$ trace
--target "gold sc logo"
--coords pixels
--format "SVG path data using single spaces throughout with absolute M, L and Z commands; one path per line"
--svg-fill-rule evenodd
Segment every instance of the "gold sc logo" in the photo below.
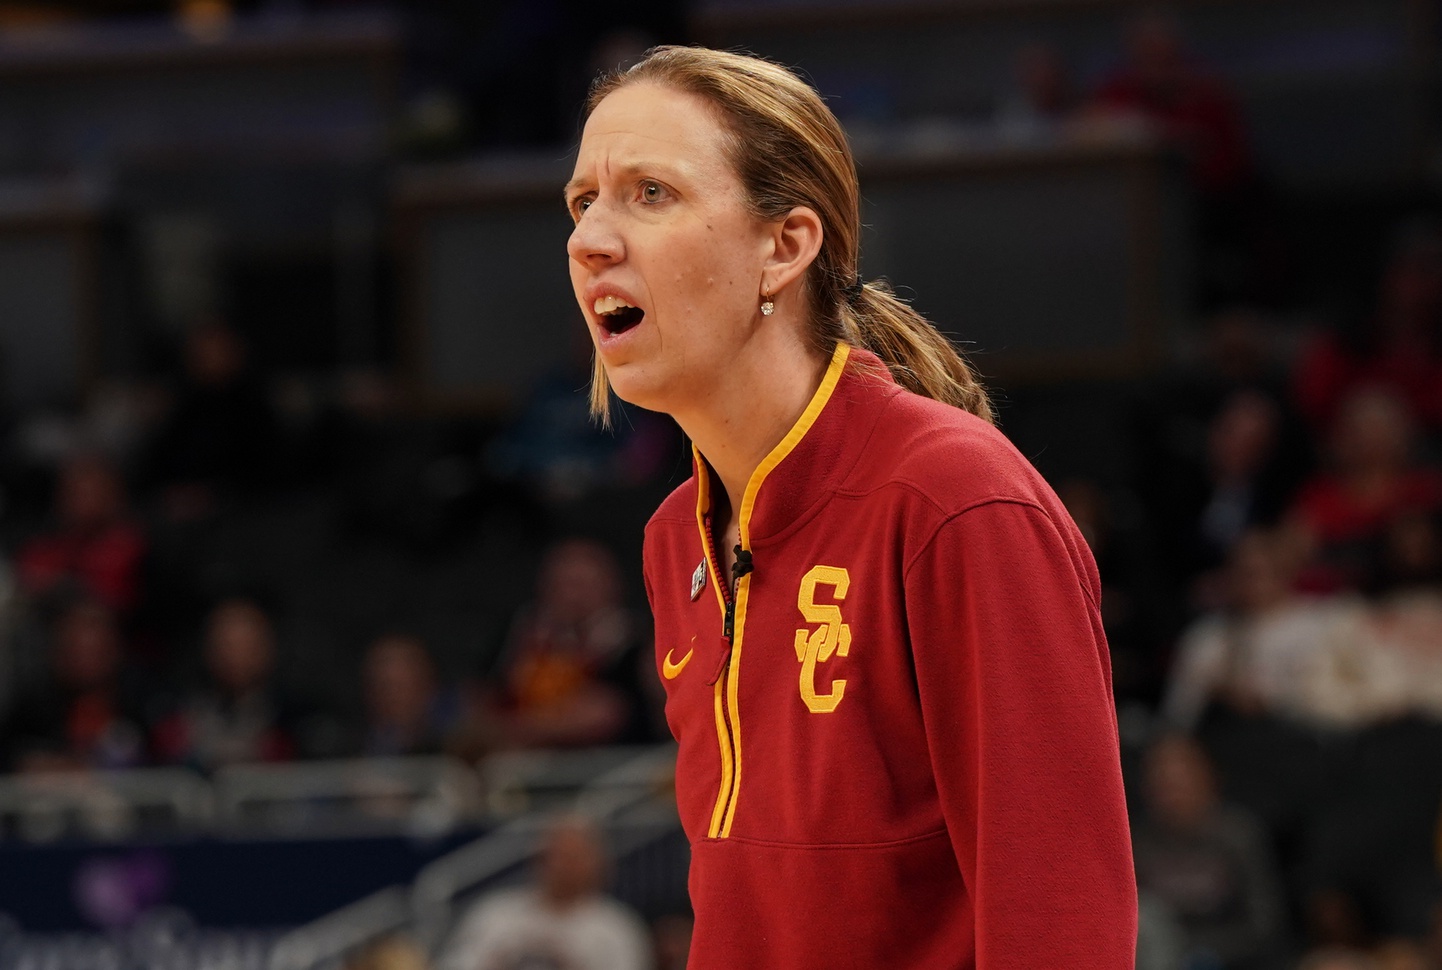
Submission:
M 827 662 L 834 656 L 847 657 L 852 636 L 849 625 L 844 622 L 840 606 L 833 603 L 818 604 L 815 599 L 817 585 L 832 586 L 834 600 L 845 601 L 850 583 L 848 571 L 840 567 L 816 565 L 802 577 L 798 595 L 798 609 L 808 623 L 821 625 L 815 631 L 806 628 L 796 629 L 794 643 L 797 659 L 802 664 L 799 681 L 800 697 L 812 713 L 829 713 L 835 711 L 844 696 L 846 679 L 834 679 L 830 693 L 817 694 L 815 681 L 817 664 Z

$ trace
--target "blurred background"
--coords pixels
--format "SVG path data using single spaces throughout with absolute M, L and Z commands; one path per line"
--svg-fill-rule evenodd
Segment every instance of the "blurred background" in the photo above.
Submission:
M 1442 4 L 1434 0 L 1178 0 L 1163 9 L 1128 0 L 654 0 L 598 8 L 566 0 L 189 0 L 0 2 L 0 968 L 664 968 L 685 966 L 687 848 L 676 823 L 640 573 L 641 526 L 690 468 L 681 434 L 667 418 L 623 408 L 612 434 L 594 430 L 585 411 L 590 349 L 566 280 L 564 184 L 588 80 L 662 42 L 745 48 L 799 68 L 822 91 L 854 140 L 865 198 L 864 275 L 885 277 L 968 350 L 994 390 L 1003 429 L 1061 493 L 1100 562 L 1143 905 L 1138 966 L 1179 970 L 1442 970 L 1442 70 Z

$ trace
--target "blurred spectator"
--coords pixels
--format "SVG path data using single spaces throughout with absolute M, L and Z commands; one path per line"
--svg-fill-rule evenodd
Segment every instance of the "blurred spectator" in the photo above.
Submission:
M 642 670 L 647 660 L 640 621 L 623 603 L 619 564 L 609 549 L 589 539 L 568 539 L 550 548 L 541 566 L 534 601 L 520 611 L 498 665 L 490 711 L 502 744 L 519 747 L 603 744 L 646 740 L 649 730 Z
M 1205 470 L 1192 483 L 1189 507 L 1183 512 L 1185 533 L 1191 547 L 1185 553 L 1194 569 L 1209 570 L 1198 575 L 1189 595 L 1195 605 L 1216 607 L 1218 603 L 1216 566 L 1223 565 L 1246 531 L 1275 522 L 1287 497 L 1280 465 L 1278 443 L 1282 418 L 1273 400 L 1254 391 L 1238 391 L 1225 401 L 1208 426 Z
M 1284 946 L 1284 904 L 1270 847 L 1259 825 L 1247 813 L 1219 802 L 1211 762 L 1196 742 L 1180 736 L 1166 736 L 1153 743 L 1145 758 L 1144 807 L 1134 822 L 1134 849 L 1139 889 L 1165 903 L 1179 919 L 1186 941 L 1185 967 L 1214 967 L 1229 970 L 1269 967 Z
M 1434 432 L 1442 431 L 1442 230 L 1432 221 L 1417 221 L 1400 229 L 1379 285 L 1375 309 L 1350 331 L 1319 336 L 1304 352 L 1295 371 L 1293 389 L 1299 409 L 1318 430 L 1332 427 L 1346 400 L 1358 390 L 1371 387 L 1386 388 L 1401 399 L 1415 419 Z
M 465 725 L 465 713 L 461 699 L 455 691 L 443 691 L 437 681 L 434 661 L 422 641 L 414 636 L 393 633 L 381 636 L 367 650 L 362 667 L 365 722 L 361 753 L 370 756 L 426 755 L 443 753 L 459 740 L 458 733 Z
M 1168 724 L 1183 731 L 1196 728 L 1210 703 L 1219 702 L 1245 715 L 1267 713 L 1317 727 L 1349 727 L 1364 723 L 1391 709 L 1394 694 L 1383 671 L 1371 663 L 1366 632 L 1368 617 L 1364 602 L 1355 598 L 1322 599 L 1297 594 L 1293 589 L 1298 555 L 1286 531 L 1251 532 L 1238 543 L 1226 573 L 1227 607 L 1200 619 L 1186 631 L 1179 646 L 1161 711 Z
M 629 909 L 604 893 L 606 862 L 600 834 L 588 820 L 569 817 L 551 825 L 540 853 L 537 884 L 531 888 L 495 891 L 481 898 L 464 916 L 438 963 L 441 970 L 532 970 L 537 967 L 569 970 L 648 970 L 653 966 L 645 924 Z
M 1135 970 L 1182 970 L 1186 949 L 1186 940 L 1184 932 L 1167 904 L 1145 892 L 1140 892 L 1138 902 L 1138 934 Z
M 1169 14 L 1151 13 L 1135 19 L 1127 34 L 1127 63 L 1099 87 L 1087 120 L 1139 120 L 1185 154 L 1197 196 L 1196 221 L 1198 235 L 1197 274 L 1200 301 L 1211 308 L 1239 299 L 1273 301 L 1285 292 L 1290 269 L 1285 234 L 1280 231 L 1278 209 L 1255 168 L 1238 99 L 1221 78 L 1203 69 L 1187 50 L 1179 24 Z
M 1379 388 L 1358 388 L 1342 402 L 1331 434 L 1330 467 L 1304 483 L 1288 516 L 1315 541 L 1318 567 L 1309 582 L 1323 589 L 1358 586 L 1377 568 L 1384 539 L 1395 522 L 1408 515 L 1434 515 L 1442 506 L 1442 474 L 1417 464 L 1414 453 L 1414 424 L 1404 404 L 1393 393 Z
M 103 457 L 86 454 L 69 459 L 60 469 L 53 502 L 54 527 L 24 543 L 17 557 L 19 585 L 27 595 L 41 600 L 73 593 L 96 599 L 120 615 L 131 613 L 142 599 L 142 568 L 148 545 L 143 530 L 129 516 L 124 485 L 117 469 Z
M 1163 136 L 1188 151 L 1194 180 L 1204 194 L 1215 196 L 1236 192 L 1252 177 L 1251 162 L 1243 121 L 1234 96 L 1219 79 L 1203 71 L 1187 53 L 1178 24 L 1166 15 L 1150 14 L 1135 20 L 1127 34 L 1127 63 L 1101 85 L 1094 99 L 1100 112 L 1139 116 L 1157 127 Z
M 1276 448 L 1279 420 L 1277 409 L 1271 401 L 1258 393 L 1238 392 L 1225 402 L 1209 427 L 1207 446 L 1209 495 L 1196 522 L 1196 531 L 1209 559 L 1221 559 L 1220 554 L 1232 548 L 1246 529 L 1275 516 L 1280 503 L 1275 493 L 1269 495 L 1264 477 Z
M 1251 309 L 1235 308 L 1208 318 L 1202 352 L 1191 366 L 1164 375 L 1140 405 L 1141 465 L 1147 470 L 1146 488 L 1137 487 L 1153 516 L 1162 564 L 1188 592 L 1193 605 L 1216 606 L 1211 573 L 1222 566 L 1243 530 L 1273 523 L 1284 509 L 1298 480 L 1312 465 L 1303 428 L 1286 406 L 1286 377 L 1267 344 L 1267 320 Z
M 146 699 L 138 681 L 124 664 L 122 643 L 113 612 L 94 600 L 77 600 L 64 609 L 54 621 L 51 633 L 49 680 L 38 690 L 22 697 L 2 735 L 8 768 L 22 771 L 89 768 L 114 768 L 138 766 L 145 761 Z
M 1002 106 L 999 122 L 1006 129 L 1025 133 L 1054 131 L 1074 118 L 1081 103 L 1073 72 L 1060 51 L 1052 44 L 1037 42 L 1024 46 L 1017 52 L 1014 63 L 1014 93 Z
M 215 607 L 208 620 L 203 647 L 205 682 L 156 728 L 154 741 L 158 757 L 167 762 L 186 764 L 208 772 L 231 764 L 287 760 L 296 755 L 298 713 L 274 682 L 275 649 L 274 636 L 269 616 L 254 601 L 233 598 Z
M 186 334 L 182 353 L 183 375 L 168 416 L 151 446 L 150 474 L 163 489 L 164 504 L 170 516 L 178 520 L 201 518 L 213 513 L 217 500 L 231 490 L 244 491 L 271 480 L 279 462 L 277 424 L 261 383 L 250 368 L 246 347 L 238 334 L 223 321 L 213 320 L 192 327 Z

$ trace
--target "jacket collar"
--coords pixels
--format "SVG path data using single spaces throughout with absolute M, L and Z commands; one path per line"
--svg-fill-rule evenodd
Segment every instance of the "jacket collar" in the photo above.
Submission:
M 801 416 L 753 472 L 743 494 L 739 518 L 740 545 L 746 550 L 775 537 L 811 515 L 848 475 L 864 449 L 845 445 L 868 438 L 880 414 L 878 404 L 901 392 L 884 364 L 872 353 L 839 341 L 821 382 Z M 694 469 L 697 483 L 698 521 L 709 512 L 714 479 L 708 463 L 693 443 Z

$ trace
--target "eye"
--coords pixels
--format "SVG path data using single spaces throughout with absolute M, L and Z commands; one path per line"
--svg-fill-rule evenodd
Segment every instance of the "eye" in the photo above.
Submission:
M 656 204 L 668 200 L 670 195 L 667 189 L 661 183 L 651 180 L 645 180 L 640 185 L 640 197 L 643 202 L 649 204 Z
M 581 195 L 569 200 L 568 207 L 573 219 L 578 221 L 581 217 L 591 205 L 594 200 L 590 195 Z

